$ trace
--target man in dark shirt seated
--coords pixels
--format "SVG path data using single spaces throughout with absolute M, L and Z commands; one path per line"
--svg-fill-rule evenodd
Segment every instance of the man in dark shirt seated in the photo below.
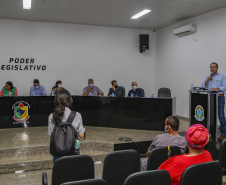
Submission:
M 112 86 L 109 90 L 108 96 L 115 97 L 123 97 L 123 87 L 119 86 L 118 85 L 116 80 L 114 80 L 111 82 Z
M 142 89 L 138 88 L 137 82 L 133 81 L 135 82 L 132 82 L 132 88 L 128 93 L 128 97 L 144 97 L 144 94 Z

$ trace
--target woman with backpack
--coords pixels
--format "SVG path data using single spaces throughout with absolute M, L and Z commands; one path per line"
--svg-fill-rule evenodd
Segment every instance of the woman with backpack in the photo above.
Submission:
M 73 100 L 69 92 L 65 89 L 62 89 L 57 92 L 54 100 L 55 108 L 54 107 L 54 112 L 49 115 L 48 124 L 48 134 L 51 136 L 50 149 L 51 154 L 54 156 L 53 161 L 53 163 L 60 157 L 64 155 L 72 155 L 74 154 L 75 146 L 75 140 L 77 135 L 78 135 L 80 139 L 85 137 L 85 129 L 83 126 L 82 118 L 80 113 L 78 112 L 71 111 Z M 62 143 L 66 143 L 61 141 L 67 140 L 68 145 L 58 146 Z M 65 150 L 66 151 L 61 151 L 61 150 Z

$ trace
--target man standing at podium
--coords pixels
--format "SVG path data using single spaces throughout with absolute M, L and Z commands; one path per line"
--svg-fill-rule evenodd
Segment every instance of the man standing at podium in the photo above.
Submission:
M 226 89 L 226 78 L 224 75 L 217 72 L 218 70 L 218 64 L 214 62 L 210 64 L 210 68 L 211 74 L 207 76 L 202 84 L 202 87 L 206 88 L 211 91 L 217 91 L 218 93 L 218 116 L 220 121 L 221 127 L 221 136 L 217 139 L 220 141 L 221 141 L 226 138 L 226 122 L 224 112 L 225 100 L 224 93 Z

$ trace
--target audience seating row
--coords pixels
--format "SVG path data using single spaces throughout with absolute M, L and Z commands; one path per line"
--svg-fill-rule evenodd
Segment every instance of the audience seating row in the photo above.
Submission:
M 134 173 L 132 174 L 125 180 L 124 185 L 171 185 L 171 181 L 169 173 L 165 170 L 156 170 L 152 171 L 147 171 Z M 78 181 L 74 182 L 70 182 L 62 184 L 63 185 L 108 185 L 108 183 L 102 179 L 90 179 L 88 180 Z
M 94 179 L 94 163 L 91 157 L 86 155 L 74 156 L 66 156 L 58 159 L 54 165 L 52 173 L 52 185 L 61 185 L 59 184 L 68 185 L 106 185 L 144 185 L 148 184 L 153 185 L 163 185 L 171 184 L 170 174 L 164 170 L 157 170 L 160 164 L 170 157 L 179 154 L 179 148 L 171 146 L 169 150 L 168 147 L 159 148 L 158 150 L 154 149 L 153 151 L 161 152 L 161 154 L 156 153 L 154 154 L 151 152 L 149 157 L 151 161 L 148 169 L 153 171 L 148 171 L 140 172 L 140 157 L 138 152 L 134 150 L 128 150 L 112 152 L 107 155 L 104 162 L 102 179 Z M 222 185 L 222 168 L 226 168 L 226 138 L 221 144 L 220 159 L 220 163 L 216 161 L 194 165 L 189 167 L 183 172 L 180 185 L 194 185 L 198 184 L 213 185 Z M 48 184 L 46 172 L 45 174 L 44 172 L 42 184 L 46 185 Z M 206 149 L 214 149 L 213 144 L 215 143 L 210 140 L 209 145 Z M 211 155 L 214 151 L 210 151 Z
M 221 168 L 219 162 L 213 161 L 211 162 L 210 162 L 199 164 L 194 165 L 187 168 L 183 173 L 181 178 L 180 185 L 198 185 L 202 184 L 209 185 L 222 185 Z M 124 185 L 171 185 L 171 181 L 170 174 L 165 170 L 152 170 L 154 171 L 149 171 L 139 172 L 132 174 L 125 180 Z M 105 181 L 101 179 L 89 179 L 91 180 L 86 180 L 74 182 L 70 182 L 62 184 L 63 185 L 107 185 L 106 181 Z

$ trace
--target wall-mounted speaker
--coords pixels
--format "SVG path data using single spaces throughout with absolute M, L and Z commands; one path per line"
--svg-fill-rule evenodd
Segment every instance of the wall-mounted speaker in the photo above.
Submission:
M 149 34 L 140 34 L 139 37 L 139 45 L 140 53 L 146 52 L 144 51 L 149 49 Z

